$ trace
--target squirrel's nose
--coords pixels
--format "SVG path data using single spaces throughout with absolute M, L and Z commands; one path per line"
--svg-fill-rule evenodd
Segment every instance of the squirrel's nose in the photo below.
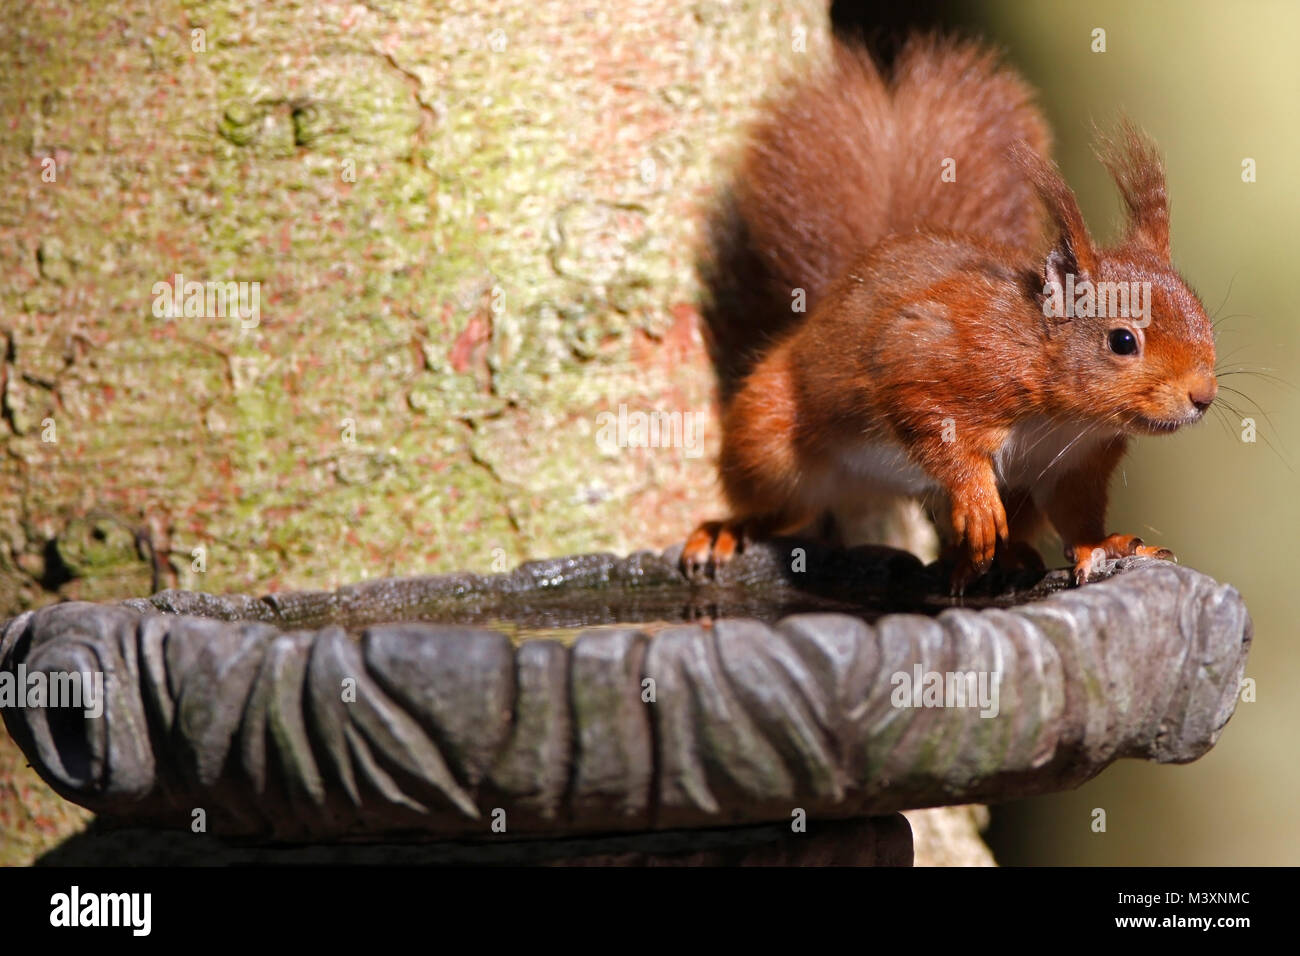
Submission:
M 1207 376 L 1195 382 L 1189 389 L 1188 398 L 1199 412 L 1204 412 L 1213 402 L 1217 394 L 1217 380 L 1212 376 Z

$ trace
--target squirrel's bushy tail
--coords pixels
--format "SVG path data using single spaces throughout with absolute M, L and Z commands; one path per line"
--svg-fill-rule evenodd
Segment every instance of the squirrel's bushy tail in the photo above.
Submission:
M 827 289 L 884 236 L 926 227 L 973 234 L 1026 250 L 1039 244 L 1045 216 L 1032 184 L 1008 154 L 1016 140 L 1045 156 L 1051 138 L 1028 85 L 990 49 L 973 42 L 919 35 L 906 43 L 887 76 L 859 44 L 837 39 L 831 63 L 768 104 L 752 133 L 733 185 L 710 224 L 710 239 L 702 270 L 706 286 L 705 325 L 724 402 L 763 351 L 797 318 L 795 290 L 803 289 L 809 313 Z

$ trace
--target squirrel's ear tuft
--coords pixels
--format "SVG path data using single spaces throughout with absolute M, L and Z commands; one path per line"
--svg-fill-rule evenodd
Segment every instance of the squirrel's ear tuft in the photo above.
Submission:
M 1096 273 L 1097 253 L 1082 216 L 1075 196 L 1054 164 L 1022 141 L 1017 141 L 1010 149 L 1010 156 L 1033 184 L 1058 230 L 1058 238 L 1045 266 L 1045 279 L 1052 280 L 1052 272 L 1073 272 L 1078 280 Z
M 1097 154 L 1110 172 L 1121 194 L 1127 212 L 1129 237 L 1141 243 L 1166 259 L 1170 258 L 1170 236 L 1168 202 L 1163 164 L 1154 143 L 1128 119 L 1123 119 L 1114 135 L 1098 137 Z

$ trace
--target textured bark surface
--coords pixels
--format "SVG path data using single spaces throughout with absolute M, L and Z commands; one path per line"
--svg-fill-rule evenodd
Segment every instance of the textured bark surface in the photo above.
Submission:
M 708 412 L 713 383 L 697 332 L 695 258 L 700 222 L 724 178 L 739 133 L 764 93 L 825 51 L 827 24 L 820 0 L 611 4 L 526 0 L 321 2 L 313 0 L 32 1 L 0 4 L 0 425 L 0 616 L 63 599 L 109 600 L 178 586 L 224 592 L 336 586 L 366 577 L 508 567 L 532 555 L 668 544 L 717 506 L 710 458 L 718 433 L 710 419 L 699 458 L 676 449 L 598 448 L 595 416 L 626 402 L 632 409 Z M 48 793 L 7 739 L 0 739 L 0 862 L 22 862 L 85 819 Z M 260 282 L 261 318 L 254 330 L 229 317 L 155 318 L 153 285 L 188 280 Z
M 600 5 L 563 2 L 179 2 L 33 0 L 0 9 L 0 301 L 0 426 L 8 453 L 0 461 L 0 614 L 62 598 L 103 599 L 180 586 L 216 591 L 328 587 L 379 575 L 509 567 L 533 555 L 671 544 L 716 503 L 709 455 L 718 435 L 707 425 L 699 458 L 671 448 L 598 448 L 596 415 L 611 409 L 709 412 L 712 381 L 697 329 L 695 258 L 703 215 L 723 182 L 739 134 L 759 98 L 790 72 L 808 68 L 825 48 L 826 14 L 817 1 Z M 156 317 L 154 285 L 184 280 L 260 282 L 260 324 L 249 329 L 230 316 Z
M 66 797 L 101 813 L 149 825 L 187 827 L 200 808 L 214 834 L 294 841 L 423 836 L 492 839 L 494 821 L 515 836 L 682 829 L 869 816 L 922 807 L 1002 800 L 1076 786 L 1122 756 L 1186 763 L 1209 750 L 1232 713 L 1251 637 L 1251 621 L 1237 592 L 1189 569 L 1141 558 L 1116 563 L 1124 572 L 1082 589 L 1058 590 L 1055 574 L 1007 608 L 949 608 L 937 616 L 885 613 L 871 587 L 892 602 L 911 603 L 937 570 L 886 548 L 828 554 L 787 542 L 753 547 L 719 585 L 786 609 L 799 593 L 822 600 L 865 595 L 857 610 L 874 622 L 840 613 L 797 614 L 772 624 L 743 617 L 691 624 L 662 619 L 666 606 L 687 618 L 719 596 L 677 577 L 672 554 L 558 559 L 486 579 L 463 575 L 364 584 L 336 592 L 248 598 L 173 592 L 116 606 L 72 602 L 27 613 L 9 623 L 0 639 L 0 669 L 106 674 L 106 708 L 100 720 L 53 708 L 5 707 L 5 724 L 47 782 Z M 998 684 L 996 707 L 945 704 L 898 696 L 899 675 L 983 673 Z M 521 609 L 516 641 L 499 631 L 442 623 L 451 604 L 493 619 Z M 568 618 L 577 640 L 556 640 L 556 606 L 620 622 L 590 630 Z M 654 610 L 627 620 L 641 594 Z

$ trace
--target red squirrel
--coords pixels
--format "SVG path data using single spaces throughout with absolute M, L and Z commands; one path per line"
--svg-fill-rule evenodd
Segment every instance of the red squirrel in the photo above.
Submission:
M 731 516 L 701 524 L 684 545 L 681 564 L 690 576 L 708 575 L 750 541 L 852 515 L 874 496 L 903 495 L 941 503 L 936 512 L 954 564 L 953 589 L 958 592 L 1004 557 L 1012 566 L 1043 565 L 1031 543 L 1046 521 L 1059 533 L 1079 584 L 1094 576 L 1099 556 L 1173 555 L 1132 535 L 1106 532 L 1107 485 L 1132 436 L 1171 432 L 1201 418 L 1217 394 L 1212 327 L 1201 302 L 1171 264 L 1168 203 L 1161 159 L 1150 141 L 1128 122 L 1098 149 L 1124 200 L 1127 229 L 1118 244 L 1102 249 L 1090 236 L 1073 193 L 1048 157 L 1050 135 L 1027 84 L 992 52 L 970 41 L 918 36 L 908 42 L 887 75 L 858 45 L 837 39 L 829 65 L 766 107 L 754 130 L 715 233 L 711 346 L 719 373 L 723 432 L 719 471 Z M 1081 289 L 1097 290 L 1091 308 Z M 1127 310 L 1119 292 L 1133 293 Z

